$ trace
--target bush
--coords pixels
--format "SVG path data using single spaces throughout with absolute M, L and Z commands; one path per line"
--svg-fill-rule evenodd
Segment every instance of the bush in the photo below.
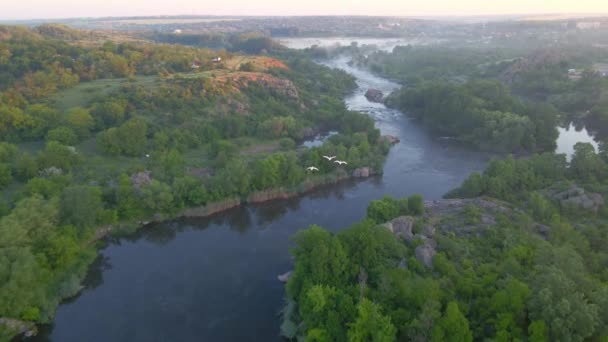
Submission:
M 64 145 L 73 146 L 78 142 L 78 137 L 75 132 L 71 128 L 67 127 L 58 127 L 52 130 L 47 133 L 46 140 L 49 141 L 56 141 Z
M 420 215 L 424 213 L 424 201 L 422 196 L 418 194 L 413 194 L 415 195 L 410 196 L 408 200 L 408 205 L 409 213 L 412 215 Z

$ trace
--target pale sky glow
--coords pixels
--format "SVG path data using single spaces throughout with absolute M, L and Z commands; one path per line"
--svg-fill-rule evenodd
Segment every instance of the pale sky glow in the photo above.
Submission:
M 130 16 L 157 15 L 271 15 L 375 15 L 408 16 L 517 14 L 566 13 L 578 13 L 593 14 L 608 13 L 608 0 L 304 0 L 181 0 L 0 0 L 0 19 L 66 18 L 71 17 Z

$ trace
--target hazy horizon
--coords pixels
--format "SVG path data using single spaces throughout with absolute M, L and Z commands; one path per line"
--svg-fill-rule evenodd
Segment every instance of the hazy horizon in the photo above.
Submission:
M 399 0 L 356 0 L 352 1 L 338 0 L 330 2 L 322 0 L 309 0 L 305 2 L 299 2 L 272 0 L 261 0 L 254 2 L 243 0 L 206 4 L 193 0 L 177 0 L 169 2 L 158 0 L 132 0 L 128 2 L 115 0 L 94 0 L 75 2 L 71 0 L 34 0 L 28 1 L 0 0 L 1 9 L 0 20 L 63 19 L 67 18 L 88 17 L 159 16 L 192 15 L 227 16 L 303 16 L 326 15 L 430 17 L 541 15 L 564 14 L 579 15 L 597 15 L 601 13 L 608 14 L 608 0 L 582 0 L 574 2 L 570 0 L 518 0 L 506 1 L 502 0 L 490 2 L 482 0 L 466 0 L 462 1 L 444 0 L 429 0 L 422 3 L 405 3 Z

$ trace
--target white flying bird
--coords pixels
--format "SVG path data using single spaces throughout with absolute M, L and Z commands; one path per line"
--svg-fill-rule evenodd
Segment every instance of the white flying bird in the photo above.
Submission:
M 337 157 L 335 156 L 325 156 L 324 154 L 323 158 L 328 159 L 326 160 L 330 161 L 335 158 Z
M 320 170 L 316 167 L 312 166 L 305 168 L 309 171 L 318 171 Z
M 345 161 L 337 160 L 333 162 L 336 163 L 340 165 L 344 165 L 347 164 L 345 165 L 349 164 Z

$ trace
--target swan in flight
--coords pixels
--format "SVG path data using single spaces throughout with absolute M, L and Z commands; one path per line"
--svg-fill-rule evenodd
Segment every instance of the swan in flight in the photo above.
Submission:
M 334 161 L 334 162 L 340 165 L 345 165 L 349 164 L 345 161 L 338 160 Z
M 323 158 L 327 159 L 329 161 L 333 161 L 331 160 L 337 157 L 335 156 L 325 156 L 324 154 Z
M 316 167 L 312 166 L 305 168 L 309 171 L 318 171 L 320 170 Z

